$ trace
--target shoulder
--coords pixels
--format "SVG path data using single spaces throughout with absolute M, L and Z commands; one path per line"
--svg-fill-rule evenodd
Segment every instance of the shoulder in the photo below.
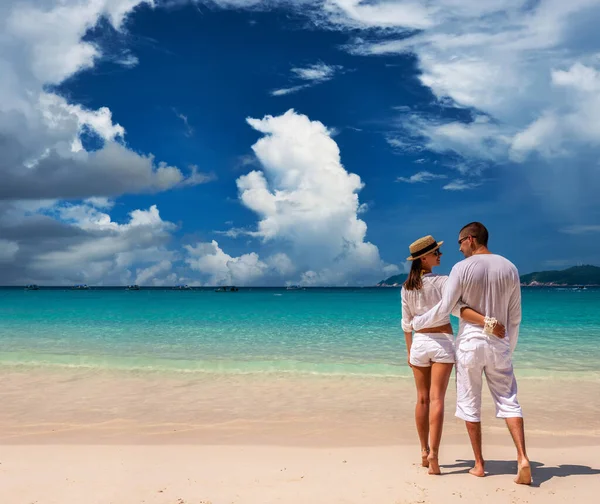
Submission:
M 447 275 L 430 274 L 423 277 L 423 282 L 426 283 L 424 282 L 430 283 L 434 285 L 442 286 L 446 283 L 448 279 Z
M 455 264 L 452 268 L 450 274 L 452 276 L 461 274 L 473 264 L 472 260 L 474 256 L 467 258 L 460 261 Z
M 497 262 L 501 263 L 506 270 L 511 272 L 513 273 L 518 277 L 519 277 L 519 273 L 517 268 L 514 263 L 513 263 L 509 260 L 503 256 L 497 254 L 493 254 L 492 256 Z

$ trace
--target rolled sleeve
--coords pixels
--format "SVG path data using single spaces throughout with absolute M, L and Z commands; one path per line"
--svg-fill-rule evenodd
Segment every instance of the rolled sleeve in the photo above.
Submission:
M 401 307 L 402 315 L 401 324 L 403 332 L 412 332 L 413 329 L 411 324 L 413 317 L 410 307 L 406 299 L 405 288 L 404 290 L 404 286 L 401 291 Z
M 522 319 L 521 298 L 521 290 L 520 283 L 516 283 L 509 301 L 508 312 L 508 326 L 507 330 L 511 352 L 514 352 L 518 341 L 520 325 Z

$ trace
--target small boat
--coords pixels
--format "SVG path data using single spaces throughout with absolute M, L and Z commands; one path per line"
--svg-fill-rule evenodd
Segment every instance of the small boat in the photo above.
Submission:
M 126 290 L 140 290 L 140 287 L 137 285 L 130 285 L 126 287 Z
M 181 285 L 175 285 L 177 286 L 173 287 L 173 290 L 191 290 L 191 286 L 190 288 L 187 284 L 183 284 Z
M 298 285 L 290 285 L 286 287 L 286 290 L 303 290 L 301 289 L 303 288 Z
M 216 289 L 215 288 L 215 292 L 238 292 L 239 290 L 237 287 L 233 286 L 224 286 Z
M 25 286 L 25 290 L 39 290 L 39 286 L 35 284 L 32 284 Z
M 89 290 L 89 286 L 86 284 L 77 284 L 79 285 L 75 285 L 70 289 L 73 290 Z

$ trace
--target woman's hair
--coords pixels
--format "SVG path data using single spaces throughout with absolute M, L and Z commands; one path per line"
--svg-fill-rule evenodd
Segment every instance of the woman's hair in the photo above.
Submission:
M 405 290 L 418 290 L 422 288 L 422 279 L 421 277 L 423 268 L 421 258 L 419 258 L 412 261 L 411 269 L 407 278 L 404 284 Z

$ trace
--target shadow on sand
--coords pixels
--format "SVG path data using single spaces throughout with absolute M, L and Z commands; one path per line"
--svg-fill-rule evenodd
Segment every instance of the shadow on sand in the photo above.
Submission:
M 600 475 L 600 469 L 594 469 L 588 466 L 576 465 L 545 466 L 542 462 L 530 461 L 532 473 L 533 482 L 531 486 L 538 487 L 544 483 L 555 477 L 565 477 L 579 475 Z M 516 475 L 517 471 L 517 465 L 516 461 L 493 460 L 485 460 L 486 477 L 497 475 Z M 467 473 L 474 466 L 474 460 L 467 460 L 457 459 L 455 464 L 439 465 L 443 469 L 457 469 L 445 472 L 446 475 Z

